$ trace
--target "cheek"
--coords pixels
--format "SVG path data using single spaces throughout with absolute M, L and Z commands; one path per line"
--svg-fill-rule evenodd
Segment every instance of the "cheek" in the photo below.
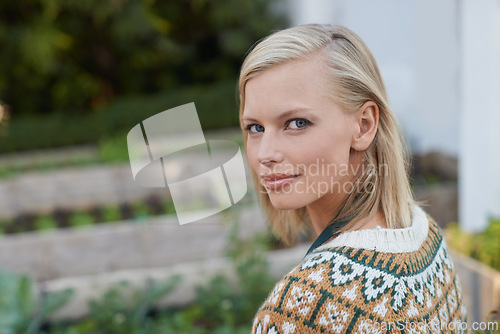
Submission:
M 310 172 L 311 176 L 325 177 L 324 176 L 332 177 L 338 176 L 336 171 L 337 171 L 349 165 L 350 147 L 350 142 L 331 136 L 327 138 L 323 138 L 320 140 L 315 141 L 314 145 L 309 145 L 300 149 L 302 158 L 302 162 L 306 165 Z
M 256 171 L 258 170 L 256 170 L 258 167 L 257 155 L 257 151 L 256 146 L 249 142 L 251 141 L 247 141 L 247 143 L 245 147 L 246 156 L 248 161 L 248 163 L 253 170 Z

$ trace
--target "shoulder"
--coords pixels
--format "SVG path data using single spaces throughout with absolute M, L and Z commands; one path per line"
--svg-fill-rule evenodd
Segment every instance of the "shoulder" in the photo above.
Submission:
M 328 244 L 313 251 L 295 268 L 278 283 L 257 314 L 254 323 L 254 332 L 271 333 L 274 327 L 275 333 L 285 333 L 284 328 L 294 328 L 296 333 L 313 333 L 327 331 L 350 333 L 367 330 L 376 324 L 381 324 L 392 319 L 399 319 L 416 321 L 424 319 L 441 319 L 445 316 L 439 310 L 446 311 L 447 319 L 463 319 L 462 315 L 465 311 L 461 306 L 460 290 L 438 226 L 426 216 L 422 209 L 417 209 L 413 221 L 418 230 L 403 235 L 408 238 L 414 237 L 418 242 L 418 247 L 397 252 L 393 248 L 375 249 Z M 420 229 L 426 230 L 421 241 Z

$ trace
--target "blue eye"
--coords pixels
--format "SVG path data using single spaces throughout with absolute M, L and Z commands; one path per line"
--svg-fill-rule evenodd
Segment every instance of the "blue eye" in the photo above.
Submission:
M 244 129 L 247 131 L 252 134 L 260 132 L 264 132 L 264 127 L 262 125 L 256 124 L 250 124 Z
M 301 129 L 305 127 L 311 123 L 308 120 L 300 118 L 296 118 L 298 119 L 294 119 L 289 122 L 288 127 L 291 129 Z

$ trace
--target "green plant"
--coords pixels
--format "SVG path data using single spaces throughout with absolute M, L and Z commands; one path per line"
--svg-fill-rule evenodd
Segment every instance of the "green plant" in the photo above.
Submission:
M 484 263 L 499 271 L 500 271 L 500 257 L 497 255 L 500 254 L 500 219 L 491 219 L 489 225 L 483 232 L 474 234 L 465 232 L 459 227 L 457 223 L 453 223 L 448 226 L 446 233 L 446 239 L 450 247 Z
M 161 318 L 168 333 L 172 331 L 173 333 L 228 334 L 250 333 L 251 329 L 251 321 L 257 309 L 271 290 L 275 280 L 269 275 L 265 255 L 269 245 L 269 238 L 265 235 L 257 235 L 252 238 L 244 239 L 238 237 L 238 225 L 234 224 L 229 235 L 229 241 L 227 249 L 227 254 L 233 264 L 236 274 L 236 280 L 234 281 L 221 274 L 215 276 L 207 283 L 196 288 L 196 301 L 188 308 L 166 310 Z
M 9 219 L 3 218 L 5 219 L 0 219 L 0 234 L 4 234 L 5 233 L 5 229 L 8 225 L 12 223 L 10 219 Z
M 201 310 L 199 306 L 195 305 L 184 309 L 170 309 L 163 312 L 160 322 L 162 323 L 162 328 L 164 328 L 166 333 L 172 332 L 173 333 L 207 334 L 206 329 L 200 326 L 200 324 L 198 320 L 201 316 Z
M 258 234 L 248 239 L 243 239 L 238 236 L 237 224 L 233 224 L 230 232 L 227 253 L 233 264 L 236 274 L 236 282 L 232 282 L 225 277 L 220 275 L 215 276 L 206 286 L 197 288 L 197 300 L 196 305 L 201 308 L 201 314 L 199 321 L 209 328 L 214 329 L 222 324 L 234 328 L 248 325 L 260 305 L 272 289 L 275 281 L 270 275 L 266 258 L 266 252 L 269 248 L 269 236 Z
M 0 219 L 0 234 L 7 233 L 17 233 L 35 230 L 44 230 L 69 227 L 70 226 L 84 226 L 107 222 L 117 222 L 123 219 L 135 219 L 140 221 L 158 215 L 175 213 L 175 209 L 171 198 L 157 198 L 152 196 L 145 200 L 136 202 L 132 204 L 124 203 L 121 206 L 117 205 L 109 205 L 101 207 L 94 207 L 91 212 L 78 210 L 72 212 L 67 209 L 57 209 L 53 211 L 51 215 L 43 214 L 36 215 L 30 214 L 19 215 L 13 219 Z M 124 212 L 128 217 L 123 217 Z
M 482 232 L 480 238 L 476 242 L 476 256 L 478 260 L 489 265 L 499 271 L 500 271 L 500 219 L 492 219 L 486 230 Z
M 138 220 L 142 220 L 147 218 L 151 216 L 152 214 L 150 207 L 147 204 L 142 201 L 138 202 L 137 202 L 132 205 L 133 211 L 134 219 Z
M 461 252 L 470 255 L 472 252 L 473 247 L 474 249 L 473 242 L 473 235 L 465 232 L 459 227 L 458 223 L 453 222 L 447 225 L 445 236 L 446 241 L 451 248 L 461 251 Z
M 76 211 L 71 214 L 70 219 L 70 225 L 73 226 L 85 226 L 94 224 L 94 219 L 90 213 L 83 211 Z
M 204 285 L 197 287 L 195 301 L 188 307 L 171 307 L 160 310 L 157 306 L 159 301 L 171 292 L 178 284 L 181 277 L 177 276 L 164 282 L 149 280 L 144 288 L 133 288 L 127 281 L 117 284 L 89 303 L 89 314 L 85 319 L 75 322 L 48 323 L 46 334 L 138 334 L 161 333 L 218 334 L 243 334 L 251 331 L 251 320 L 257 309 L 272 288 L 274 280 L 269 276 L 265 254 L 269 246 L 269 238 L 265 235 L 258 235 L 252 238 L 244 239 L 239 237 L 236 223 L 230 231 L 227 253 L 235 269 L 236 280 L 232 280 L 222 275 L 217 275 Z M 11 290 L 16 291 L 13 287 L 6 287 Z M 6 294 L 0 294 L 0 299 Z M 8 332 L 14 334 L 19 332 Z
M 2 166 L 1 168 L 0 166 L 0 179 L 7 179 L 16 173 L 10 168 Z
M 238 316 L 237 312 L 234 308 L 237 295 L 235 292 L 236 286 L 225 277 L 222 275 L 217 275 L 205 286 L 198 287 L 196 293 L 197 306 L 199 310 L 198 318 L 196 320 L 199 325 L 212 329 L 218 324 L 224 324 L 235 325 Z
M 72 295 L 73 291 L 68 289 L 61 292 L 43 293 L 37 298 L 34 293 L 34 288 L 31 279 L 26 276 L 17 275 L 6 272 L 0 272 L 0 333 L 5 334 L 15 334 L 38 333 L 41 326 L 49 317 L 68 302 Z
M 57 227 L 57 223 L 52 216 L 46 215 L 42 215 L 40 216 L 36 217 L 34 222 L 36 230 L 43 230 L 56 229 Z
M 114 205 L 111 205 L 103 207 L 102 211 L 102 215 L 105 222 L 115 222 L 121 220 L 120 211 L 118 206 Z
M 163 203 L 164 207 L 164 212 L 167 214 L 174 214 L 176 213 L 175 208 L 173 201 L 169 198 L 169 199 L 164 201 Z
M 0 30 L 1 62 L 11 64 L 4 69 L 0 78 L 0 95 L 18 116 L 36 113 L 46 115 L 48 110 L 65 111 L 75 115 L 93 112 L 117 96 L 141 93 L 150 93 L 196 82 L 211 82 L 236 76 L 243 56 L 252 43 L 274 29 L 285 26 L 285 20 L 269 8 L 273 5 L 267 0 L 220 0 L 215 3 L 195 0 L 175 1 L 123 1 L 103 3 L 97 0 L 78 1 L 56 0 L 33 0 L 23 6 L 9 2 L 0 2 Z
M 106 162 L 112 162 L 127 161 L 129 160 L 128 147 L 127 148 L 126 133 L 121 135 L 117 135 L 114 137 L 108 137 L 99 140 L 98 148 L 99 146 L 99 154 L 101 161 Z
M 269 270 L 266 255 L 270 245 L 270 239 L 268 234 L 257 234 L 251 238 L 243 240 L 237 237 L 237 233 L 232 235 L 233 240 L 229 243 L 230 247 L 228 252 L 232 259 L 235 266 L 239 284 L 239 295 L 235 302 L 235 307 L 238 311 L 239 317 L 238 322 L 243 324 L 248 323 L 248 320 L 252 318 L 258 307 L 265 299 L 274 285 L 275 279 L 269 274 Z
M 90 310 L 88 320 L 86 320 L 85 327 L 93 333 L 118 334 L 126 334 L 153 333 L 156 326 L 154 320 L 147 316 L 148 314 L 158 302 L 172 291 L 178 284 L 180 280 L 180 276 L 175 276 L 171 279 L 163 282 L 148 280 L 145 288 L 138 288 L 132 289 L 129 283 L 123 282 L 109 289 L 99 298 L 90 302 L 89 306 Z

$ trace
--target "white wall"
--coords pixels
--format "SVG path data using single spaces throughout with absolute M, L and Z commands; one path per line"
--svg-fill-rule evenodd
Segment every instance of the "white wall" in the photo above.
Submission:
M 500 0 L 462 0 L 460 13 L 461 17 L 461 52 L 462 56 L 461 79 L 461 90 L 462 120 L 460 129 L 459 192 L 460 190 L 459 204 L 460 222 L 463 227 L 470 231 L 480 231 L 486 226 L 488 216 L 500 217 Z
M 418 149 L 425 151 L 433 149 L 457 155 L 459 151 L 459 146 L 458 142 L 459 134 L 460 104 L 459 89 L 459 67 L 460 55 L 458 41 L 458 0 L 417 0 L 414 15 L 414 53 L 413 68 L 415 81 L 414 102 L 415 107 L 411 132 L 418 140 Z

